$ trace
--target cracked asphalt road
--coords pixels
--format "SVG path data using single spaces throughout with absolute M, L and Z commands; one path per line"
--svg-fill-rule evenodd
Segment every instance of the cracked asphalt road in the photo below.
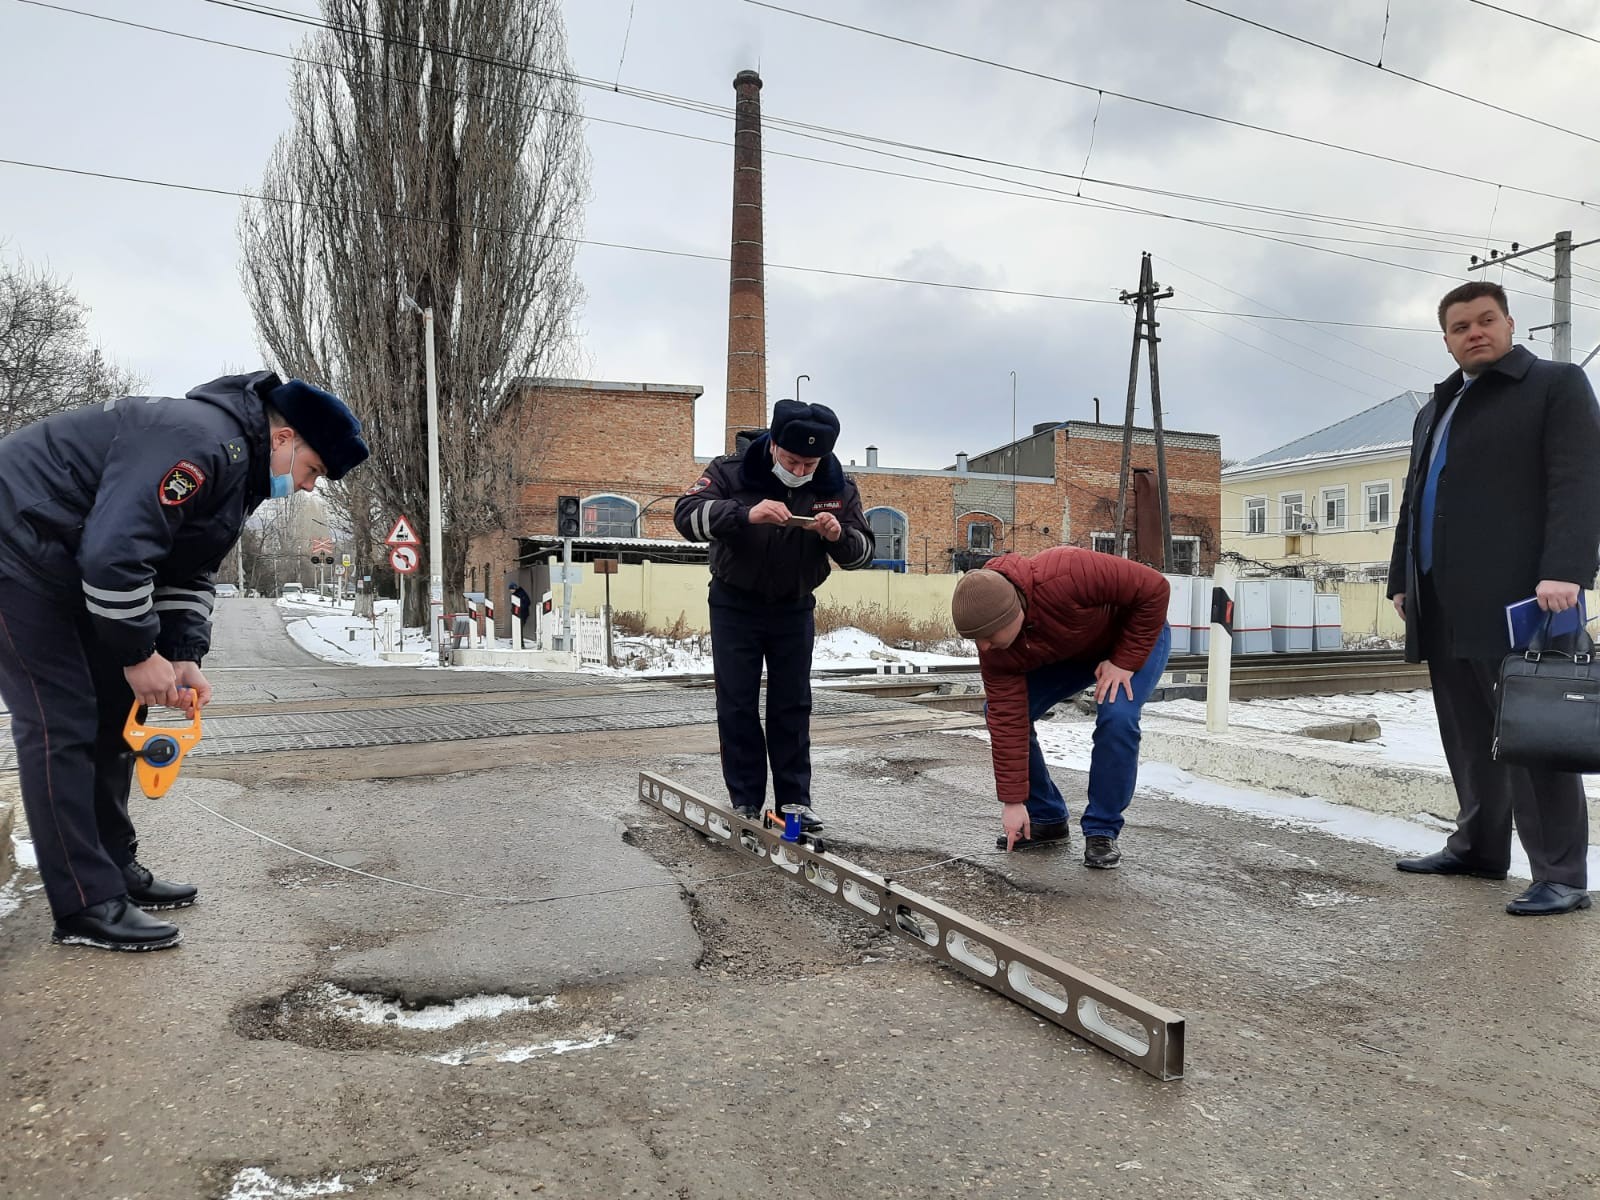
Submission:
M 903 868 L 974 850 L 974 859 L 919 875 L 918 890 L 1186 1015 L 1188 1076 L 1160 1084 L 953 973 L 849 913 L 653 812 L 634 799 L 637 771 L 648 768 L 717 795 L 715 730 L 706 726 L 218 756 L 195 761 L 164 802 L 137 802 L 146 862 L 203 888 L 177 952 L 119 956 L 48 946 L 48 916 L 36 892 L 0 923 L 0 1059 L 5 1065 L 0 1194 L 9 1197 L 228 1197 L 246 1167 L 302 1188 L 337 1175 L 356 1197 L 1092 1196 L 1163 1198 L 1600 1196 L 1594 1114 L 1600 1102 L 1596 926 L 1587 916 L 1519 923 L 1498 912 L 1514 885 L 1401 876 L 1383 852 L 1255 818 L 1148 796 L 1134 801 L 1120 872 L 1086 872 L 1071 851 L 997 856 L 985 744 L 943 732 L 960 719 L 891 711 L 818 720 L 815 795 L 840 851 L 868 866 Z M 285 650 L 273 608 L 224 602 L 218 682 L 251 696 L 278 677 L 286 696 L 328 683 L 352 704 L 416 703 L 433 671 L 331 671 Z M 327 986 L 425 1005 L 484 992 L 531 997 L 528 1010 L 434 1029 L 355 1021 Z M 192 803 L 368 876 L 354 875 L 260 840 Z M 517 901 L 465 899 L 378 881 L 370 875 Z

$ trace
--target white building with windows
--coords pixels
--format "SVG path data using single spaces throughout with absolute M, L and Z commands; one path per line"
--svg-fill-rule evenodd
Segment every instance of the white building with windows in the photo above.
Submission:
M 1386 578 L 1393 545 L 1398 502 L 1406 477 L 1414 419 L 1429 397 L 1424 392 L 1408 391 L 1379 405 L 1221 471 L 1222 547 L 1250 562 L 1276 567 L 1297 565 L 1312 577 L 1378 580 Z

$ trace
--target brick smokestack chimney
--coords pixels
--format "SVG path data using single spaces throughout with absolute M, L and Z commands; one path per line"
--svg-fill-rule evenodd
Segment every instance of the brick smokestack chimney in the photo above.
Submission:
M 737 432 L 767 427 L 764 309 L 764 267 L 760 98 L 761 80 L 756 71 L 744 70 L 735 77 L 736 107 L 728 350 L 725 420 L 725 453 L 735 453 Z

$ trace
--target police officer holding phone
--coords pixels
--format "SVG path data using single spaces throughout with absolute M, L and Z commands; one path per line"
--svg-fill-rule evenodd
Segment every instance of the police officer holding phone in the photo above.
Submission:
M 835 565 L 847 570 L 866 568 L 874 557 L 875 543 L 856 488 L 833 453 L 840 429 L 836 415 L 825 406 L 784 399 L 775 405 L 770 430 L 755 438 L 742 453 L 717 459 L 675 504 L 674 523 L 685 539 L 710 543 L 710 612 L 718 726 L 724 779 L 736 811 L 749 818 L 761 814 L 770 761 L 775 807 L 803 806 L 802 827 L 811 832 L 823 825 L 811 810 L 809 732 L 815 593 Z M 763 664 L 767 674 L 766 728 L 763 732 L 759 708 Z
M 137 860 L 137 837 L 127 809 L 134 762 L 122 732 L 134 702 L 194 710 L 212 697 L 200 663 L 209 649 L 215 572 L 240 536 L 245 520 L 265 499 L 314 489 L 319 478 L 338 479 L 369 456 L 358 422 L 341 400 L 327 391 L 265 371 L 221 378 L 177 398 L 123 397 L 52 415 L 0 439 L 0 694 L 10 712 L 22 795 L 46 896 L 55 917 L 54 942 L 115 950 L 155 950 L 179 944 L 179 928 L 146 912 L 192 905 L 197 888 L 157 878 Z

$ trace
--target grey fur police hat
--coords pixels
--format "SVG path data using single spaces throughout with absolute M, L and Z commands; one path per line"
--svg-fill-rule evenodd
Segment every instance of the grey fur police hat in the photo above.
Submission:
M 773 443 L 790 453 L 807 458 L 821 458 L 832 454 L 840 431 L 840 423 L 834 412 L 826 406 L 785 399 L 775 404 L 770 430 Z
M 361 434 L 361 423 L 339 397 L 298 379 L 292 379 L 267 394 L 266 401 L 323 461 L 329 480 L 338 480 L 368 458 L 370 451 Z

